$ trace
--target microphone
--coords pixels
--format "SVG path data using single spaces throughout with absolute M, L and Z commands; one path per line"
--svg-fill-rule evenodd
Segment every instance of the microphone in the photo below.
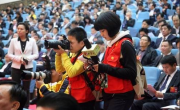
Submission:
M 100 46 L 96 44 L 92 44 L 92 46 L 88 39 L 84 39 L 83 41 L 84 41 L 85 46 L 82 50 L 83 55 L 89 57 L 93 56 L 97 56 L 98 55 L 100 50 Z

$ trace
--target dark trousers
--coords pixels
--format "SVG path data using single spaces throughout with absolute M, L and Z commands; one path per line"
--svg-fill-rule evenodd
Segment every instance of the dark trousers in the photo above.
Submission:
M 23 73 L 21 69 L 18 69 L 12 68 L 11 77 L 12 75 L 12 80 L 18 83 L 19 84 L 21 84 L 21 77 L 22 73 Z M 25 106 L 25 108 L 28 108 L 29 106 L 30 93 L 29 90 L 30 85 L 30 81 L 26 81 L 22 80 L 22 86 L 25 91 L 26 91 L 27 95 L 27 100 Z M 32 68 L 28 69 L 25 70 L 32 71 Z
M 79 103 L 81 110 L 94 110 L 95 102 L 95 100 L 87 102 L 83 103 Z
M 134 101 L 132 106 L 131 109 L 132 110 L 161 110 L 161 107 L 169 105 L 170 103 L 167 101 L 160 100 L 156 99 L 157 100 L 147 99 L 146 98 L 142 100 L 136 100 Z
M 133 102 L 134 98 L 134 94 L 135 94 L 133 90 L 130 94 L 129 92 L 129 96 L 125 96 L 128 94 L 125 95 L 117 94 L 112 95 L 112 97 L 104 100 L 104 110 L 129 110 L 129 109 L 131 106 Z

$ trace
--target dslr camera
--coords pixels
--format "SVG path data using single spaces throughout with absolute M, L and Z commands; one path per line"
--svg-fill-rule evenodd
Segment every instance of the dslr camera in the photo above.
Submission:
M 25 70 L 23 70 L 23 72 L 22 76 L 21 76 L 23 80 L 29 80 L 34 79 L 39 80 L 41 76 L 43 80 L 44 78 L 44 82 L 47 83 L 51 81 L 51 68 L 52 70 L 51 66 L 50 61 L 48 56 L 44 54 L 43 56 L 42 54 L 43 61 L 43 65 L 45 68 L 45 70 L 44 71 L 34 72 L 29 71 Z
M 44 44 L 46 49 L 51 48 L 58 49 L 58 45 L 59 45 L 65 50 L 70 50 L 70 42 L 67 40 L 59 40 L 61 41 L 55 40 L 45 40 Z

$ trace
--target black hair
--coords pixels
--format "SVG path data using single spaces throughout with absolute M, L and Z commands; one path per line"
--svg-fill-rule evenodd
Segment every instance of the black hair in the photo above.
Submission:
M 19 17 L 21 16 L 20 12 L 18 11 L 15 13 L 20 16 Z
M 177 38 L 176 41 L 176 46 L 179 42 L 180 44 L 180 38 Z
M 166 23 L 162 25 L 161 28 L 165 26 L 169 29 L 167 30 L 171 30 L 172 29 L 171 25 L 170 25 Z
M 150 31 L 146 28 L 142 28 L 139 30 L 139 34 L 141 32 L 145 32 L 147 35 L 149 32 Z
M 156 5 L 155 2 L 154 4 L 153 2 L 152 5 L 155 9 Z
M 24 107 L 27 100 L 27 94 L 26 93 L 19 84 L 11 80 L 5 79 L 7 80 L 0 80 L 0 85 L 7 85 L 5 84 L 10 85 L 12 85 L 12 89 L 11 87 L 10 91 L 8 91 L 10 96 L 10 101 L 18 101 L 20 104 L 20 108 L 19 106 L 18 110 L 23 110 L 23 106 Z
M 64 17 L 69 20 L 70 20 L 69 17 Z
M 165 24 L 166 24 L 166 20 L 163 19 L 163 20 L 158 21 L 158 24 L 162 22 Z
M 172 46 L 172 42 L 169 40 L 165 40 L 161 42 L 166 42 L 170 45 L 168 46 Z
M 59 30 L 59 28 L 58 27 L 54 27 L 54 30 L 55 28 L 58 32 Z
M 143 22 L 145 22 L 150 26 L 151 25 L 151 21 L 148 19 L 144 19 Z
M 26 28 L 24 29 L 28 31 L 28 33 L 26 33 L 27 36 L 29 32 L 29 27 L 27 23 L 26 23 L 21 22 L 17 24 L 17 28 L 19 25 L 22 25 Z
M 67 39 L 66 35 L 63 34 L 59 35 L 63 37 L 63 40 L 67 40 Z
M 164 18 L 164 14 L 160 13 L 159 12 L 156 16 L 156 17 L 161 16 L 163 18 Z
M 79 23 L 76 21 L 72 21 L 71 25 L 72 24 L 78 25 Z
M 84 23 L 87 24 L 86 19 L 88 19 L 90 24 L 93 22 L 91 18 L 89 16 L 85 16 L 84 19 Z
M 53 22 L 50 22 L 47 24 L 53 27 Z
M 101 13 L 99 17 L 97 19 L 94 24 L 95 29 L 98 31 L 102 29 L 106 29 L 108 32 L 109 37 L 114 37 L 119 31 L 121 26 L 121 22 L 118 16 L 118 15 L 115 14 L 115 13 L 108 11 L 106 12 Z
M 71 36 L 75 37 L 78 42 L 83 41 L 86 37 L 87 39 L 87 35 L 85 31 L 85 30 L 79 27 L 76 27 L 72 29 L 67 33 L 67 36 Z
M 49 94 L 40 99 L 38 103 L 37 102 L 37 107 L 41 106 L 42 107 L 46 107 L 50 108 L 54 110 L 80 110 L 80 108 L 77 102 L 72 96 L 62 93 L 53 93 Z
M 163 57 L 161 61 L 161 64 L 168 64 L 172 66 L 175 64 L 177 64 L 176 58 L 172 55 L 167 55 Z
M 145 37 L 148 39 L 148 42 L 151 42 L 151 38 L 147 35 L 145 35 L 140 38 Z

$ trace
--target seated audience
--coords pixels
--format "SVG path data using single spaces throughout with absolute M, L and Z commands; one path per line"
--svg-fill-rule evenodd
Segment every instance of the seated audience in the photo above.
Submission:
M 145 98 L 141 100 L 137 100 L 133 102 L 133 104 L 131 108 L 131 110 L 160 110 L 161 108 L 162 107 L 170 105 L 171 101 L 175 99 L 179 98 L 180 86 L 180 81 L 179 79 L 180 75 L 180 71 L 176 69 L 177 63 L 175 57 L 171 55 L 168 55 L 164 57 L 161 62 L 162 64 L 163 69 L 163 73 L 160 76 L 157 82 L 155 83 L 154 87 L 156 91 L 154 91 L 154 96 L 152 97 L 145 97 Z M 177 92 L 171 90 L 172 87 L 177 88 Z
M 138 60 L 140 61 L 143 66 L 152 66 L 154 62 L 157 55 L 156 49 L 155 51 L 150 45 L 151 44 L 151 40 L 149 36 L 145 35 L 146 36 L 142 36 L 140 40 L 140 49 L 138 49 L 136 53 L 137 55 Z
M 11 75 L 11 67 L 12 63 L 10 58 L 9 58 L 7 54 L 5 57 L 5 63 L 1 69 L 0 70 L 0 77 L 5 77 L 5 75 Z
M 162 41 L 161 48 L 160 47 L 161 53 L 161 55 L 156 57 L 155 61 L 153 65 L 154 66 L 160 68 L 158 69 L 162 69 L 162 67 L 161 63 L 160 63 L 163 57 L 167 55 L 174 55 L 171 53 L 172 47 L 172 42 L 167 40 L 163 40 L 165 41 Z
M 133 27 L 135 23 L 135 19 L 131 18 L 132 16 L 130 11 L 129 11 L 125 13 L 127 14 L 126 15 L 122 24 L 122 30 L 127 30 L 128 27 Z
M 157 39 L 156 42 L 156 48 L 160 49 L 162 41 L 167 40 L 171 41 L 173 43 L 176 41 L 177 37 L 172 35 L 171 32 L 172 27 L 171 26 L 167 24 L 163 24 L 161 27 L 162 34 L 163 36 L 162 37 Z
M 89 38 L 88 39 L 90 43 L 95 43 L 96 41 L 103 40 L 102 36 L 101 36 L 99 31 L 96 31 L 94 27 L 92 27 L 91 30 L 91 34 Z

